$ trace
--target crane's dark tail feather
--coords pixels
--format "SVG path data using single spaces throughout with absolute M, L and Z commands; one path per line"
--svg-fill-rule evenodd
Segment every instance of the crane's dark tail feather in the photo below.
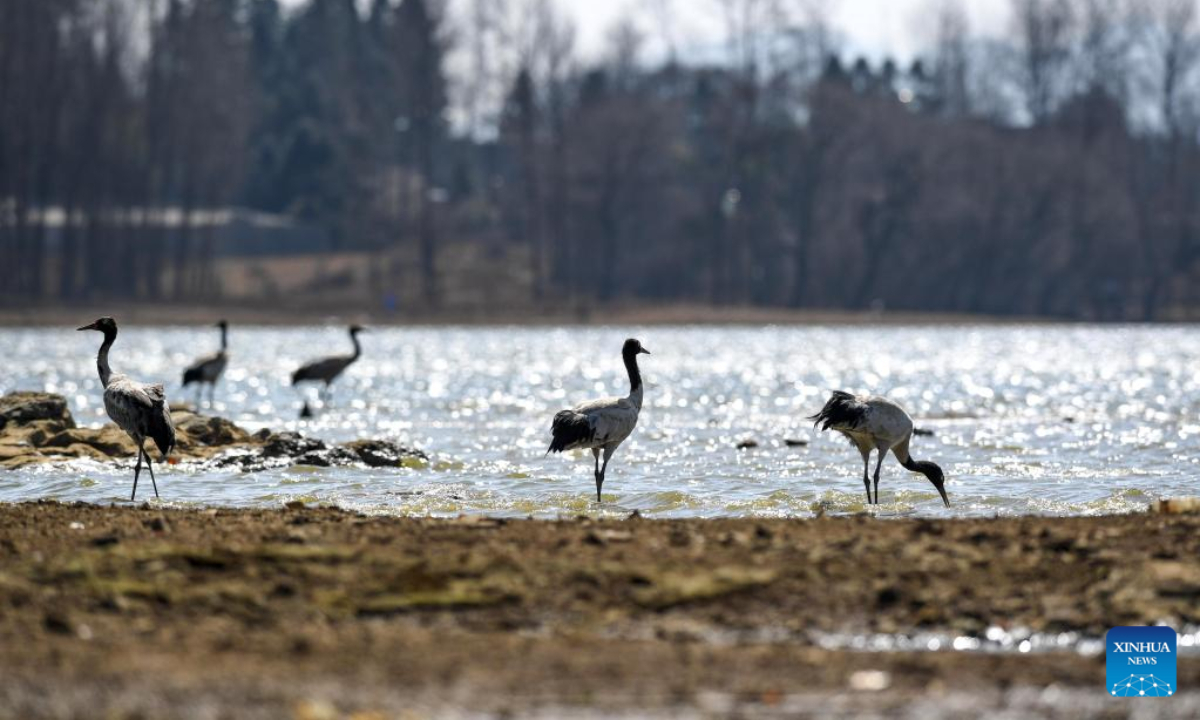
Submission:
M 589 442 L 594 438 L 595 432 L 587 416 L 570 410 L 562 410 L 555 415 L 551 428 L 552 440 L 547 452 L 561 452 L 578 443 Z
M 308 380 L 309 378 L 305 368 L 301 368 L 292 373 L 292 380 L 291 384 L 295 385 L 299 382 Z
M 185 387 L 194 382 L 201 382 L 202 378 L 200 367 L 193 367 L 185 370 L 182 382 L 183 386 Z
M 849 393 L 842 391 L 834 391 L 820 412 L 807 418 L 814 421 L 814 427 L 821 426 L 822 431 L 832 428 L 855 428 L 860 424 L 865 416 L 867 406 Z
M 155 407 L 149 418 L 147 430 L 148 434 L 160 451 L 162 458 L 164 462 L 176 443 L 176 432 L 170 417 L 169 410 L 165 404 Z

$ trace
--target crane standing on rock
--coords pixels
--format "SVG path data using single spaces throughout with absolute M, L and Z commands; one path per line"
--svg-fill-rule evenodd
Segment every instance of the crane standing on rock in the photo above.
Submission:
M 330 357 L 310 362 L 302 366 L 292 374 L 292 385 L 307 381 L 316 381 L 325 383 L 319 396 L 324 403 L 330 391 L 331 383 L 345 371 L 347 367 L 359 359 L 361 351 L 358 335 L 366 329 L 358 325 L 351 325 L 348 330 L 354 349 L 353 355 Z
M 924 474 L 938 491 L 946 507 L 951 506 L 944 488 L 944 474 L 939 466 L 930 461 L 914 461 L 909 453 L 909 447 L 914 427 L 912 419 L 902 407 L 886 398 L 877 396 L 858 396 L 835 390 L 820 412 L 808 418 L 823 430 L 833 429 L 846 436 L 859 451 L 864 461 L 864 481 L 868 503 L 878 504 L 878 484 L 883 460 L 890 450 L 907 470 Z M 878 449 L 878 458 L 874 475 L 874 500 L 872 501 L 869 465 L 871 451 Z
M 221 330 L 221 345 L 219 351 L 211 355 L 200 358 L 184 371 L 182 382 L 183 388 L 193 383 L 197 383 L 196 407 L 200 405 L 203 385 L 207 384 L 209 388 L 209 404 L 212 405 L 216 382 L 220 379 L 228 363 L 227 346 L 227 336 L 228 324 L 226 320 L 221 320 L 215 325 Z
M 637 361 L 637 354 L 650 354 L 637 339 L 625 340 L 622 351 L 623 360 L 628 373 L 631 388 L 628 396 L 623 398 L 612 397 L 586 402 L 556 414 L 551 426 L 552 440 L 546 454 L 580 448 L 591 449 L 594 456 L 597 502 L 602 502 L 601 493 L 609 460 L 617 448 L 632 432 L 637 422 L 643 400 L 643 386 Z M 599 465 L 601 450 L 604 455 L 603 466 Z
M 103 397 L 107 415 L 135 442 L 138 452 L 131 502 L 136 498 L 136 491 L 143 458 L 150 473 L 156 497 L 159 497 L 150 457 L 144 450 L 144 441 L 151 438 L 159 449 L 164 462 L 175 444 L 176 434 L 162 384 L 142 384 L 122 374 L 112 372 L 109 364 L 108 353 L 116 338 L 118 330 L 115 320 L 110 317 L 102 317 L 89 325 L 78 328 L 79 331 L 95 330 L 103 333 L 104 339 L 97 356 L 97 365 L 104 392 Z

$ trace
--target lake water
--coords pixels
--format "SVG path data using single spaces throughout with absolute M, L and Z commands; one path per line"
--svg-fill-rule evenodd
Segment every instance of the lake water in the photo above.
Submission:
M 832 388 L 886 394 L 907 407 L 919 426 L 935 434 L 913 440 L 913 457 L 937 461 L 946 471 L 953 508 L 944 509 L 931 485 L 888 458 L 880 484 L 880 515 L 971 516 L 1038 514 L 1087 515 L 1141 510 L 1155 498 L 1200 492 L 1200 331 L 1190 327 L 985 326 L 923 327 L 378 328 L 363 336 L 364 356 L 336 385 L 332 403 L 311 421 L 297 419 L 302 396 L 287 384 L 291 370 L 307 358 L 350 351 L 345 329 L 234 327 L 230 330 L 231 361 L 213 410 L 248 428 L 294 429 L 330 441 L 383 436 L 422 448 L 433 460 L 424 469 L 294 468 L 251 474 L 203 471 L 183 463 L 160 471 L 159 484 L 165 503 L 271 507 L 295 498 L 371 512 L 556 517 L 591 512 L 669 517 L 797 516 L 865 510 L 859 454 L 838 435 L 815 433 L 805 417 L 817 411 Z M 100 335 L 51 328 L 0 330 L 4 362 L 0 392 L 32 388 L 65 394 L 79 424 L 98 425 L 105 420 L 94 359 Z M 609 465 L 604 506 L 595 506 L 590 452 L 544 457 L 553 412 L 582 400 L 629 391 L 619 355 L 621 342 L 632 334 L 654 353 L 641 359 L 647 398 L 638 427 Z M 215 350 L 218 338 L 213 328 L 123 328 L 112 354 L 113 368 L 144 381 L 163 381 L 171 400 L 191 400 L 178 384 L 182 368 L 195 356 Z M 128 500 L 132 472 L 127 465 L 75 462 L 0 472 L 0 501 L 52 498 L 103 503 Z M 756 449 L 735 449 L 746 438 L 760 443 Z M 806 447 L 787 447 L 785 439 L 809 440 Z

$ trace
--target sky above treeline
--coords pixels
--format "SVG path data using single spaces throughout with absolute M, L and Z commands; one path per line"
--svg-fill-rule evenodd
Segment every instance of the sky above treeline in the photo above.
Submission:
M 709 57 L 722 46 L 723 26 L 720 0 L 662 0 L 668 8 L 669 21 L 665 23 L 649 8 L 655 5 L 644 0 L 554 0 L 562 10 L 574 18 L 577 24 L 578 47 L 583 57 L 594 58 L 602 53 L 610 30 L 621 17 L 632 16 L 646 36 L 648 55 L 662 54 L 663 36 L 669 34 L 682 57 Z M 905 62 L 930 44 L 934 25 L 930 20 L 942 4 L 956 0 L 812 0 L 821 8 L 828 21 L 844 40 L 848 55 L 862 54 L 874 59 L 888 56 Z M 998 35 L 1004 30 L 1008 21 L 1009 0 L 958 0 L 968 14 L 973 34 Z M 464 0 L 449 0 L 451 12 L 464 5 Z M 281 0 L 285 5 L 300 5 L 308 0 Z

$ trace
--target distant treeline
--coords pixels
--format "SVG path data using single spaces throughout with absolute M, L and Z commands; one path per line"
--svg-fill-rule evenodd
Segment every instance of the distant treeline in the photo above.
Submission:
M 1158 319 L 1200 308 L 1200 10 L 1195 0 L 1014 0 L 1006 37 L 973 34 L 958 3 L 929 4 L 927 52 L 910 64 L 849 59 L 815 3 L 793 0 L 650 1 L 644 18 L 618 24 L 601 59 L 581 61 L 570 22 L 547 0 L 315 0 L 287 9 L 274 0 L 0 0 L 0 302 L 95 299 L 197 300 L 220 297 L 211 239 L 185 219 L 214 208 L 237 206 L 288 214 L 326 230 L 339 248 L 413 258 L 426 304 L 442 302 L 439 258 L 469 246 L 523 265 L 495 282 L 520 281 L 534 304 L 638 301 L 1031 314 L 1104 319 Z M 727 29 L 719 63 L 678 59 L 672 13 L 712 11 Z M 666 60 L 647 60 L 650 45 L 665 48 Z

